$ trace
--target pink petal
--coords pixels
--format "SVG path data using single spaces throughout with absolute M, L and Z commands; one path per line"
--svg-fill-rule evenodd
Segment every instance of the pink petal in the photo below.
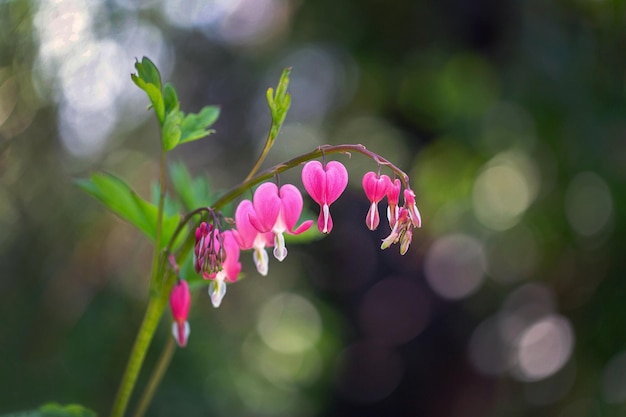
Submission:
M 260 185 L 255 192 L 253 198 L 253 205 L 256 216 L 254 216 L 259 222 L 252 221 L 253 215 L 248 215 L 254 227 L 258 228 L 259 231 L 266 232 L 272 229 L 280 212 L 281 206 L 280 198 L 278 195 L 278 187 L 273 183 L 267 182 Z
M 401 183 L 399 179 L 395 178 L 393 182 L 389 188 L 387 192 L 387 198 L 390 205 L 393 204 L 398 204 L 401 187 Z
M 345 189 L 348 182 L 348 174 L 344 165 L 337 161 L 332 161 L 327 163 L 326 168 L 326 189 L 324 202 L 330 205 L 333 202 L 338 199 Z
M 180 347 L 185 347 L 187 343 L 190 332 L 190 327 L 188 321 L 180 321 L 176 322 L 173 322 L 172 328 L 172 332 L 175 339 L 177 343 Z
M 318 218 L 318 228 L 321 233 L 330 233 L 333 227 L 333 223 L 332 218 L 330 214 L 329 207 L 326 203 L 321 208 L 319 217 Z
M 222 233 L 222 235 L 224 248 L 226 252 L 226 258 L 222 264 L 223 270 L 226 274 L 226 281 L 231 282 L 235 282 L 242 267 L 241 263 L 239 262 L 240 250 L 238 245 L 233 236 L 231 231 L 226 231 Z
M 378 202 L 382 200 L 385 196 L 390 187 L 392 186 L 390 178 L 386 175 L 380 176 L 374 172 L 370 171 L 365 174 L 362 180 L 362 184 L 367 197 L 372 202 Z
M 292 230 L 297 222 L 301 214 L 303 205 L 303 201 L 301 193 L 294 185 L 286 184 L 280 188 L 280 196 L 282 205 L 281 214 L 288 231 Z
M 380 220 L 378 211 L 378 207 L 376 202 L 372 202 L 369 210 L 366 217 L 366 224 L 369 229 L 373 231 L 377 229 Z
M 302 171 L 302 181 L 305 188 L 308 193 L 315 202 L 321 205 L 324 202 L 326 185 L 326 174 L 321 163 L 318 161 L 310 161 L 305 164 Z
M 175 284 L 171 291 L 170 298 L 170 306 L 174 319 L 183 321 L 187 319 L 188 313 L 190 306 L 190 301 L 191 301 L 189 288 L 187 282 L 184 280 L 179 280 L 177 284 Z
M 233 235 L 240 247 L 240 248 L 245 250 L 252 248 L 255 240 L 259 232 L 251 223 L 249 217 L 250 213 L 254 215 L 254 208 L 252 202 L 249 200 L 242 200 L 237 207 L 235 214 L 235 222 L 237 230 L 233 230 Z
M 306 220 L 299 226 L 294 230 L 292 231 L 288 231 L 289 234 L 296 235 L 300 234 L 306 231 L 312 226 L 313 222 L 313 220 Z

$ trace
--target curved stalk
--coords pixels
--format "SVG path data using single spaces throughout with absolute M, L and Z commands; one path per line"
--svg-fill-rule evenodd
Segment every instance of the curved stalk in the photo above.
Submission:
M 133 416 L 136 417 L 143 417 L 148 408 L 161 381 L 165 373 L 176 350 L 176 345 L 173 337 L 168 337 L 166 344 L 162 351 L 155 368 L 149 379 L 149 381 L 141 397 Z
M 359 144 L 357 145 L 323 145 L 308 153 L 299 156 L 283 163 L 274 166 L 251 178 L 245 180 L 241 183 L 233 188 L 216 201 L 213 205 L 213 209 L 217 210 L 237 197 L 255 185 L 276 175 L 299 165 L 310 160 L 318 158 L 324 155 L 342 153 L 350 155 L 351 152 L 359 153 L 373 160 L 380 165 L 389 167 L 399 177 L 405 188 L 409 188 L 409 178 L 407 174 L 391 162 L 374 152 L 368 150 L 365 146 Z

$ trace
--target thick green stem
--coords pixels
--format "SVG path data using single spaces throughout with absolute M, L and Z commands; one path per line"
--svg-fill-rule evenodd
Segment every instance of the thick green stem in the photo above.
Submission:
M 151 296 L 154 294 L 156 289 L 158 288 L 162 262 L 161 255 L 162 226 L 166 189 L 166 152 L 161 150 L 159 173 L 159 179 L 160 187 L 158 205 L 156 231 L 151 278 Z
M 213 209 L 217 210 L 260 182 L 267 180 L 280 173 L 295 167 L 304 162 L 321 157 L 323 155 L 340 153 L 349 154 L 353 152 L 359 153 L 373 160 L 380 165 L 386 166 L 399 177 L 405 187 L 409 189 L 409 178 L 407 174 L 388 160 L 373 152 L 368 150 L 364 145 L 323 145 L 308 153 L 299 156 L 288 161 L 270 168 L 251 178 L 248 178 L 225 194 L 213 204 Z
M 125 371 L 111 412 L 111 417 L 122 417 L 124 414 L 148 349 L 156 329 L 167 303 L 171 287 L 175 281 L 174 279 L 169 279 L 166 285 L 162 288 L 158 297 L 150 299 L 145 315 L 138 333 Z
M 155 368 L 149 379 L 149 381 L 143 393 L 133 416 L 136 417 L 143 417 L 154 396 L 155 392 L 161 381 L 165 373 L 176 350 L 176 345 L 173 337 L 168 337 L 166 344 L 162 351 Z
M 161 149 L 160 166 L 160 188 L 157 217 L 155 242 L 152 266 L 149 303 L 139 330 L 125 371 L 117 393 L 111 413 L 111 417 L 122 417 L 125 412 L 146 354 L 168 300 L 174 279 L 170 279 L 164 283 L 160 280 L 164 272 L 161 266 L 161 245 L 163 212 L 166 189 L 166 182 L 165 151 Z

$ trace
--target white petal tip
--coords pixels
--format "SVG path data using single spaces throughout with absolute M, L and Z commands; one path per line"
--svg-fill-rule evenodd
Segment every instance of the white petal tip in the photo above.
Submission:
M 214 308 L 218 308 L 220 306 L 223 299 L 226 293 L 226 285 L 223 281 L 219 280 L 212 280 L 209 286 L 209 295 Z

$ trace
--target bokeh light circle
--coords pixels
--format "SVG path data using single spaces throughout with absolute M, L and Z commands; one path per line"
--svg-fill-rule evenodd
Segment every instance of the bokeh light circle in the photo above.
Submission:
M 517 351 L 516 356 L 517 361 L 516 378 L 525 381 L 536 381 L 549 377 L 561 369 L 570 358 L 574 343 L 574 333 L 569 321 L 564 317 L 554 314 L 545 317 L 528 326 L 519 338 L 516 344 Z
M 520 220 L 522 215 L 527 209 L 535 198 L 538 190 L 538 170 L 532 161 L 521 151 L 506 151 L 497 155 L 490 161 L 486 165 L 476 178 L 472 194 L 474 211 L 477 218 L 482 224 L 491 229 L 500 231 L 509 229 L 517 224 Z
M 295 353 L 304 351 L 313 347 L 320 337 L 322 329 L 321 318 L 317 310 L 311 302 L 300 295 L 288 293 L 281 293 L 268 300 L 261 308 L 257 325 L 257 330 L 263 341 L 274 350 L 285 353 Z
M 484 280 L 486 268 L 486 260 L 482 243 L 475 238 L 462 234 L 454 234 L 441 237 L 434 242 L 426 254 L 425 267 L 426 279 L 434 291 L 441 296 L 448 299 L 460 299 L 468 296 L 478 289 Z

